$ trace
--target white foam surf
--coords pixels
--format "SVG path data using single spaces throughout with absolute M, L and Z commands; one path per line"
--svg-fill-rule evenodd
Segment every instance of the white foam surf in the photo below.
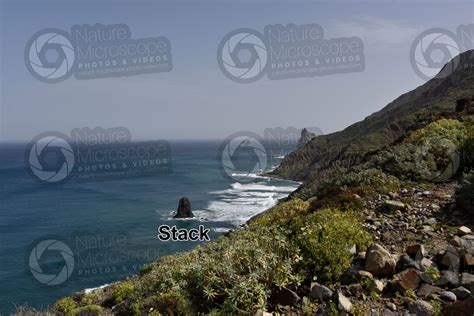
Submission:
M 298 183 L 286 181 L 284 185 L 277 185 L 275 181 L 271 181 L 267 177 L 264 181 L 246 184 L 236 183 L 231 184 L 229 189 L 211 192 L 209 193 L 215 196 L 214 200 L 210 201 L 206 208 L 194 211 L 193 212 L 198 220 L 206 221 L 229 222 L 236 226 L 242 225 L 250 218 L 275 205 L 278 200 L 286 197 L 298 187 Z

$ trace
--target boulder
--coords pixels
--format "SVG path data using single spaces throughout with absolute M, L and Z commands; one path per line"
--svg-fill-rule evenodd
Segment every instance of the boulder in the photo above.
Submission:
M 357 276 L 361 279 L 373 279 L 373 274 L 367 271 L 363 270 L 359 270 L 357 273 Z
M 406 207 L 407 206 L 403 203 L 399 201 L 390 200 L 386 200 L 384 204 L 385 209 L 386 209 L 391 212 L 394 212 L 398 210 L 404 210 Z
M 414 244 L 406 247 L 406 253 L 413 258 L 415 258 L 415 260 L 421 260 L 426 254 L 424 246 L 421 244 Z
M 456 296 L 453 292 L 449 291 L 442 291 L 440 294 L 440 298 L 444 301 L 448 302 L 452 302 L 456 301 L 457 297 Z
M 396 275 L 395 276 L 393 281 L 398 287 L 404 290 L 408 290 L 410 289 L 414 290 L 418 288 L 419 287 L 421 282 L 421 278 L 419 272 L 415 269 L 411 268 L 401 272 Z
M 383 308 L 378 315 L 381 316 L 395 316 L 395 315 L 391 310 L 384 308 Z
M 384 248 L 378 244 L 374 244 L 366 251 L 365 266 L 365 270 L 371 272 L 374 276 L 387 275 L 393 275 L 395 271 L 396 262 L 393 256 Z
M 474 266 L 474 255 L 469 253 L 466 253 L 464 256 L 464 263 L 466 267 L 473 268 Z
M 460 284 L 458 273 L 457 273 L 453 271 L 446 270 L 441 272 L 441 277 L 436 283 L 437 286 L 443 286 L 451 288 L 459 286 Z
M 188 198 L 186 197 L 182 197 L 179 201 L 179 203 L 176 214 L 174 217 L 175 218 L 193 218 L 194 216 L 192 212 L 191 204 Z
M 444 254 L 441 260 L 441 265 L 445 266 L 446 267 L 450 270 L 457 271 L 459 270 L 460 262 L 461 258 L 459 253 L 455 247 L 451 245 L 448 245 L 447 249 Z
M 474 285 L 474 275 L 469 273 L 462 273 L 461 278 L 461 284 L 464 286 L 471 287 L 469 286 Z
M 435 315 L 434 309 L 433 309 L 432 305 L 425 301 L 421 300 L 414 300 L 416 301 L 411 301 L 408 305 L 408 311 L 412 313 L 417 315 L 418 316 L 431 316 Z
M 312 283 L 311 286 L 311 290 L 309 296 L 313 299 L 323 301 L 330 299 L 333 295 L 333 291 L 331 290 L 325 286 L 318 283 Z
M 397 311 L 397 307 L 394 303 L 390 302 L 387 302 L 386 305 L 391 311 Z
M 289 289 L 285 288 L 281 288 L 276 291 L 272 300 L 273 301 L 275 305 L 290 306 L 295 306 L 299 303 L 300 299 L 300 297 L 293 291 Z
M 397 263 L 397 271 L 402 270 L 403 270 L 410 268 L 414 268 L 418 270 L 421 270 L 421 268 L 420 264 L 407 255 L 404 255 L 400 257 Z
M 463 236 L 466 235 L 471 234 L 471 229 L 465 226 L 462 226 L 458 228 L 458 234 L 459 236 Z
M 441 293 L 442 289 L 438 287 L 428 284 L 422 284 L 420 288 L 418 289 L 417 294 L 419 297 L 424 298 L 432 298 L 434 294 L 435 295 Z
M 370 286 L 370 290 L 380 294 L 381 293 L 382 293 L 385 287 L 385 283 L 380 280 L 376 279 L 374 279 Z
M 462 300 L 467 298 L 471 296 L 471 291 L 466 288 L 462 286 L 461 286 L 452 290 L 452 291 L 455 295 L 458 300 Z
M 343 312 L 349 313 L 350 312 L 352 308 L 352 304 L 350 300 L 341 293 L 338 293 L 337 300 L 338 298 L 338 309 Z
M 437 265 L 431 260 L 427 258 L 423 258 L 420 262 L 420 266 L 422 271 L 424 271 L 430 268 L 437 268 Z
M 462 238 L 458 236 L 454 236 L 452 240 L 451 239 L 450 244 L 454 246 L 454 247 L 458 247 L 459 248 L 463 247 L 463 240 Z

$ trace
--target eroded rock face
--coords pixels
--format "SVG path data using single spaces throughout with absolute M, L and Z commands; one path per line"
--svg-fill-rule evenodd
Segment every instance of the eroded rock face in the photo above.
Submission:
M 193 218 L 194 216 L 192 212 L 191 204 L 188 198 L 187 197 L 183 197 L 179 200 L 179 204 L 178 206 L 176 216 L 175 214 L 174 218 Z
M 297 146 L 298 148 L 303 146 L 307 143 L 313 138 L 317 136 L 315 133 L 313 133 L 309 132 L 305 127 L 301 132 L 301 136 L 298 142 Z
M 371 272 L 374 276 L 389 275 L 393 275 L 395 271 L 396 261 L 392 255 L 384 248 L 378 244 L 374 244 L 367 250 L 366 255 L 365 266 L 365 270 Z

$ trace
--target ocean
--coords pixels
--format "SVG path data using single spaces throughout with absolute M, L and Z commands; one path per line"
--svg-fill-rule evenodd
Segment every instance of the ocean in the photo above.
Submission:
M 13 311 L 15 306 L 26 305 L 37 308 L 45 308 L 59 298 L 81 290 L 93 288 L 119 280 L 138 272 L 143 265 L 160 257 L 192 249 L 199 242 L 187 241 L 161 241 L 157 238 L 159 225 L 175 225 L 179 228 L 196 228 L 201 225 L 212 230 L 210 236 L 212 240 L 227 231 L 239 228 L 247 219 L 270 207 L 296 189 L 299 184 L 294 182 L 267 178 L 256 174 L 248 175 L 248 181 L 238 182 L 223 175 L 217 155 L 220 141 L 181 141 L 170 143 L 172 168 L 170 172 L 148 176 L 124 177 L 97 182 L 68 182 L 60 184 L 46 185 L 35 182 L 26 170 L 24 161 L 26 144 L 7 143 L 0 145 L 0 205 L 1 210 L 0 277 L 0 314 L 7 314 Z M 177 220 L 172 218 L 181 196 L 189 197 L 195 215 L 195 219 Z

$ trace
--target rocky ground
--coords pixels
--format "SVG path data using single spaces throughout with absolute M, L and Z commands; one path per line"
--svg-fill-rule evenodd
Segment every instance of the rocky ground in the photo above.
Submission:
M 371 200 L 364 202 L 365 207 L 363 213 L 366 228 L 375 235 L 376 241 L 366 252 L 358 253 L 353 248 L 354 256 L 352 266 L 339 285 L 325 285 L 315 282 L 294 291 L 286 290 L 280 294 L 280 303 L 303 306 L 289 314 L 307 314 L 310 308 L 313 315 L 343 314 L 364 315 L 456 315 L 474 315 L 474 235 L 470 221 L 456 213 L 453 196 L 456 184 L 442 184 L 428 189 L 403 189 L 385 196 L 378 196 Z M 260 315 L 267 314 L 261 310 Z

